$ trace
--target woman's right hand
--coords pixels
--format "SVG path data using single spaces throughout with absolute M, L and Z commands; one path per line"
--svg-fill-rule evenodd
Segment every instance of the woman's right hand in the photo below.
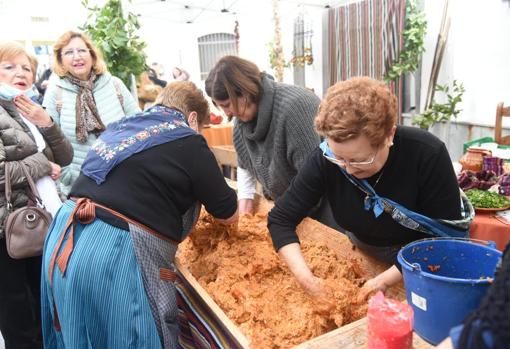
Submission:
M 19 113 L 20 113 L 30 121 L 37 126 L 45 128 L 50 127 L 53 123 L 52 119 L 44 109 L 43 107 L 35 103 L 26 96 L 25 95 L 21 95 L 15 98 L 14 103 Z
M 329 308 L 334 305 L 332 301 L 333 299 L 333 292 L 326 284 L 324 280 L 319 278 L 314 275 L 306 263 L 301 252 L 301 248 L 299 243 L 290 243 L 280 248 L 278 252 L 279 256 L 287 265 L 295 277 L 299 284 L 310 297 L 315 301 L 321 304 L 321 308 Z
M 51 178 L 55 181 L 59 179 L 61 175 L 61 166 L 60 166 L 57 164 L 50 161 L 51 170 L 50 174 Z
M 301 286 L 305 291 L 310 296 L 315 299 L 324 299 L 331 298 L 333 294 L 332 290 L 327 286 L 324 280 L 313 275 L 305 280 L 298 280 Z
M 334 294 L 332 289 L 328 286 L 324 280 L 315 276 L 313 276 L 305 280 L 298 280 L 300 285 L 303 289 L 310 297 L 317 307 L 316 309 L 319 313 L 324 314 L 331 313 L 335 308 Z
M 241 215 L 245 214 L 249 214 L 253 215 L 254 211 L 254 200 L 252 199 L 241 199 L 238 201 L 239 209 L 239 214 Z

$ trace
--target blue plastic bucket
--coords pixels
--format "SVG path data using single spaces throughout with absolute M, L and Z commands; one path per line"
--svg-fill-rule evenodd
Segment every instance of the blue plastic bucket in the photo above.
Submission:
M 403 247 L 398 254 L 398 261 L 402 266 L 402 270 L 408 303 L 414 308 L 414 329 L 419 335 L 432 344 L 436 345 L 447 337 L 451 328 L 461 323 L 472 311 L 476 309 L 491 283 L 494 276 L 496 267 L 502 255 L 501 251 L 496 250 L 493 242 L 451 238 L 439 238 L 415 241 Z

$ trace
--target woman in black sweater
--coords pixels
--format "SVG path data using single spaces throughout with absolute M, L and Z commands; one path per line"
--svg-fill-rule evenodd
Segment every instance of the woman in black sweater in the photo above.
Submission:
M 396 265 L 396 255 L 401 247 L 410 242 L 433 235 L 465 235 L 472 216 L 462 219 L 459 190 L 453 168 L 445 145 L 433 135 L 420 129 L 401 126 L 396 126 L 396 98 L 383 83 L 366 77 L 361 77 L 338 83 L 330 88 L 321 105 L 315 124 L 318 133 L 327 139 L 314 150 L 285 193 L 276 203 L 268 218 L 268 225 L 274 245 L 303 288 L 313 295 L 325 296 L 329 293 L 321 280 L 313 275 L 303 258 L 295 228 L 322 196 L 326 195 L 331 205 L 334 218 L 356 247 L 393 266 L 364 285 L 367 293 L 378 289 L 383 290 L 399 281 L 402 275 Z M 433 224 L 423 223 L 423 215 L 433 219 Z M 396 205 L 400 215 L 393 217 L 391 213 Z M 412 219 L 402 219 L 403 214 Z
M 222 224 L 236 223 L 237 217 L 237 201 L 235 192 L 227 185 L 204 138 L 198 133 L 209 115 L 208 104 L 200 90 L 192 82 L 173 82 L 165 87 L 156 100 L 157 104 L 144 112 L 109 125 L 91 148 L 81 168 L 81 172 L 70 193 L 71 199 L 63 204 L 48 235 L 43 256 L 42 314 L 45 347 L 58 348 L 70 347 L 77 348 L 178 348 L 177 300 L 174 282 L 176 278 L 173 262 L 178 244 L 186 237 L 197 220 L 201 205 Z

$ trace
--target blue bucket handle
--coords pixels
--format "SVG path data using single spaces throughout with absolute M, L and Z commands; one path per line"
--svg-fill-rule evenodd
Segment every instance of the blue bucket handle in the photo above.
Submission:
M 423 271 L 422 270 L 420 264 L 416 263 L 411 263 L 413 264 L 410 264 L 413 269 L 413 271 L 415 270 L 419 272 Z
M 421 241 L 440 240 L 457 240 L 478 243 L 484 245 L 491 248 L 496 249 L 496 244 L 494 241 L 490 240 L 484 240 L 471 238 L 451 237 L 436 237 L 432 238 L 426 238 L 414 241 L 410 243 L 409 244 Z M 422 270 L 419 264 L 417 263 L 409 263 L 406 259 L 402 258 L 404 262 L 408 265 L 414 270 L 421 272 Z M 405 246 L 400 249 L 402 250 Z

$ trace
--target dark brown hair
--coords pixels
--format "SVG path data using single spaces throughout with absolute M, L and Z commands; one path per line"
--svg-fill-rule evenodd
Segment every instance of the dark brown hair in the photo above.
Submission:
M 396 98 L 383 82 L 367 77 L 356 77 L 345 81 L 339 82 L 329 88 L 319 108 L 319 112 L 315 120 L 315 126 L 319 134 L 340 143 L 364 135 L 369 139 L 372 146 L 377 147 L 383 144 L 386 137 L 390 135 L 393 127 L 396 123 L 397 113 Z
M 258 103 L 262 94 L 261 72 L 255 64 L 249 61 L 236 56 L 223 56 L 216 64 L 210 72 L 205 82 L 205 87 L 207 95 L 213 99 L 219 100 L 223 101 L 229 99 L 236 110 L 238 110 L 238 97 L 245 95 L 254 103 Z

